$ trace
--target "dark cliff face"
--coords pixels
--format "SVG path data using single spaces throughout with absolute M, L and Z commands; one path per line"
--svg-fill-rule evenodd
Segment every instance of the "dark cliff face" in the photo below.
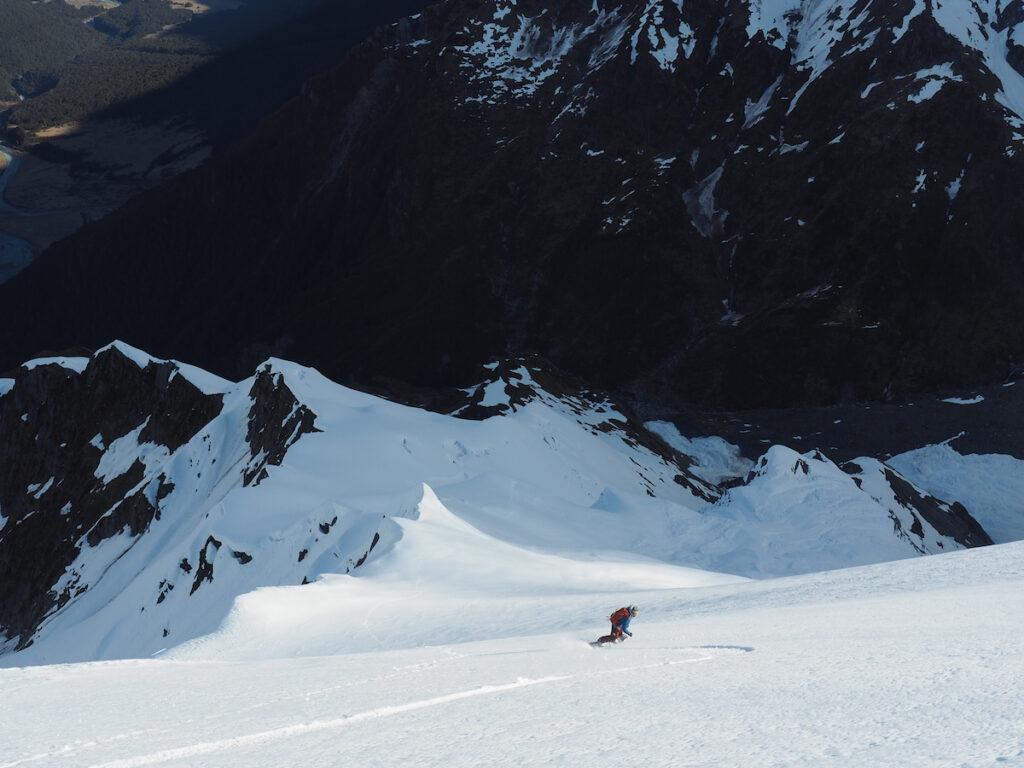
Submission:
M 885 470 L 885 479 L 894 492 L 896 499 L 906 507 L 914 509 L 941 535 L 950 537 L 966 547 L 988 546 L 994 543 L 990 537 L 960 502 L 946 503 L 922 492 L 893 470 L 889 469 Z
M 257 373 L 248 397 L 252 402 L 247 421 L 246 441 L 249 446 L 250 458 L 243 474 L 244 485 L 257 484 L 267 477 L 267 465 L 280 465 L 289 447 L 303 435 L 319 431 L 314 425 L 316 414 L 305 405 L 298 402 L 283 380 L 281 374 L 273 374 L 268 366 L 264 366 Z
M 301 94 L 234 153 L 139 199 L 52 250 L 0 292 L 0 346 L 10 364 L 38 346 L 103 343 L 116 334 L 159 354 L 189 359 L 227 375 L 240 376 L 269 354 L 285 355 L 345 382 L 382 375 L 426 385 L 461 383 L 486 359 L 531 350 L 600 385 L 662 403 L 684 400 L 734 408 L 877 398 L 1003 378 L 1024 360 L 1024 268 L 1019 194 L 1024 79 L 1013 67 L 1021 4 L 979 3 L 960 16 L 939 4 L 845 0 L 776 14 L 742 0 L 548 4 L 483 0 L 444 3 L 378 33 L 333 71 L 307 84 Z
M 151 359 L 117 343 L 88 358 L 64 358 L 21 366 L 0 399 L 0 581 L 3 585 L 0 603 L 0 635 L 25 648 L 42 620 L 94 585 L 97 574 L 82 573 L 72 567 L 82 552 L 122 535 L 125 552 L 165 513 L 165 500 L 175 491 L 175 481 L 165 473 L 172 464 L 185 474 L 207 471 L 225 477 L 227 486 L 258 483 L 269 465 L 280 465 L 289 447 L 303 435 L 315 431 L 313 412 L 297 401 L 280 376 L 263 367 L 257 374 L 248 396 L 246 427 L 239 456 L 219 466 L 205 454 L 224 450 L 217 437 L 202 430 L 223 412 L 224 395 L 202 391 L 174 362 Z M 204 562 L 205 550 L 182 553 L 182 562 Z M 172 463 L 169 458 L 192 441 L 192 454 Z M 196 584 L 212 577 L 212 566 L 196 576 Z M 249 555 L 234 553 L 241 563 Z
M 79 585 L 71 581 L 60 590 L 52 589 L 83 546 L 92 546 L 124 530 L 137 537 L 159 513 L 159 500 L 169 489 L 165 476 L 148 477 L 144 463 L 137 458 L 125 473 L 107 477 L 100 463 L 109 444 L 134 432 L 136 444 L 151 443 L 174 452 L 220 411 L 221 396 L 205 395 L 183 377 L 174 375 L 178 368 L 170 362 L 141 367 L 113 346 L 99 353 L 80 371 L 56 362 L 18 369 L 12 389 L 0 399 L 0 509 L 7 521 L 0 533 L 0 579 L 5 584 L 4 599 L 0 604 L 0 628 L 9 636 L 25 636 L 49 611 L 66 603 Z

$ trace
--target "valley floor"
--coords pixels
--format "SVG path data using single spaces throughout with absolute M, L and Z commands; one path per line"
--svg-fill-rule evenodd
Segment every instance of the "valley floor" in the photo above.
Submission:
M 437 590 L 394 592 L 386 604 L 365 603 L 362 580 L 339 576 L 314 584 L 317 599 L 296 604 L 285 627 L 259 629 L 260 602 L 280 601 L 281 590 L 261 590 L 248 597 L 249 621 L 229 621 L 220 633 L 168 652 L 158 659 L 0 669 L 0 768 L 20 766 L 411 766 L 577 766 L 604 763 L 658 766 L 959 766 L 1024 765 L 1024 651 L 1019 640 L 1024 617 L 1024 542 L 884 564 L 781 579 L 676 589 L 636 590 L 597 595 L 536 594 L 471 600 Z M 603 616 L 624 602 L 641 604 L 632 641 L 597 650 L 586 643 L 607 630 Z
M 969 390 L 916 396 L 901 402 L 884 403 L 876 402 L 843 404 L 816 407 L 765 409 L 734 413 L 701 412 L 660 414 L 661 418 L 672 421 L 684 435 L 717 435 L 740 447 L 745 456 L 756 458 L 772 444 L 786 445 L 801 452 L 819 449 L 832 460 L 840 463 L 865 456 L 882 459 L 933 444 L 948 443 L 962 454 L 1003 454 L 1024 460 L 1024 432 L 1017 428 L 1024 418 L 1024 380 L 973 388 Z

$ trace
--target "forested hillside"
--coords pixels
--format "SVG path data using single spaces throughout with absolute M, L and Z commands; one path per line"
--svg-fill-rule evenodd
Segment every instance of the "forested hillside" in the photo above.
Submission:
M 69 64 L 62 67 L 45 80 L 43 92 L 10 110 L 5 139 L 11 144 L 21 145 L 46 128 L 79 121 L 115 105 L 168 85 L 208 59 L 209 55 L 188 51 L 170 51 L 157 48 L 141 49 L 130 46 L 100 46 L 87 52 Z
M 19 44 L 50 31 L 51 5 L 73 20 L 72 31 L 90 43 L 84 48 L 69 43 L 52 46 L 53 56 L 41 57 L 45 46 L 24 46 L 38 56 L 31 63 L 4 47 L 8 63 L 1 76 L 12 97 L 0 104 L 0 141 L 20 151 L 20 170 L 9 178 L 3 195 L 13 208 L 0 212 L 0 231 L 25 242 L 35 255 L 89 221 L 100 218 L 134 195 L 201 163 L 205 158 L 249 132 L 264 117 L 295 96 L 306 79 L 335 65 L 347 51 L 377 27 L 418 11 L 428 0 L 384 0 L 370 4 L 357 0 L 227 0 L 190 4 L 165 0 L 127 0 L 119 6 L 105 0 L 71 0 L 80 10 L 59 1 L 33 4 L 30 0 L 0 0 L 0 8 L 21 18 L 26 32 L 17 36 Z
M 38 4 L 27 0 L 0 0 L 0 29 L 4 30 L 5 47 L 0 52 L 0 100 L 11 108 L 5 116 L 4 141 L 15 146 L 33 143 L 41 129 L 77 122 L 169 86 L 203 65 L 243 47 L 263 34 L 290 36 L 281 26 L 302 27 L 304 20 L 323 33 L 337 32 L 339 19 L 343 28 L 358 27 L 363 17 L 380 15 L 376 12 L 353 11 L 348 3 L 326 3 L 322 0 L 295 0 L 286 4 L 269 0 L 253 0 L 226 12 L 197 14 L 169 0 L 128 0 L 114 7 L 110 3 L 73 7 L 60 0 Z M 291 88 L 312 73 L 304 45 L 294 47 L 291 56 L 266 55 L 264 65 L 256 65 L 245 84 L 233 83 L 251 93 L 260 92 L 259 83 L 272 71 L 296 72 Z M 180 98 L 171 108 L 158 110 L 151 101 L 146 110 L 179 116 L 191 110 Z M 312 45 L 312 51 L 338 53 L 334 46 Z M 205 93 L 201 96 L 216 99 L 215 94 Z M 251 52 L 244 58 L 253 65 Z M 330 60 L 316 63 L 327 66 Z M 19 103 L 19 94 L 27 99 Z
M 119 6 L 103 2 L 73 6 L 61 0 L 39 3 L 28 0 L 0 0 L 0 25 L 5 41 L 0 53 L 0 101 L 12 107 L 4 118 L 7 128 L 5 141 L 19 145 L 41 129 L 82 119 L 99 110 L 167 84 L 208 58 L 216 49 L 189 36 L 159 34 L 191 20 L 192 12 L 173 5 L 167 0 L 128 0 Z
M 75 8 L 60 0 L 36 4 L 28 0 L 0 0 L 0 28 L 4 43 L 0 47 L 0 105 L 15 103 L 19 98 L 13 82 L 19 78 L 26 78 L 22 94 L 43 82 L 52 82 L 54 75 L 62 65 L 84 51 L 103 42 L 105 38 L 83 22 L 104 9 L 98 4 Z
M 192 12 L 184 8 L 156 0 L 137 0 L 117 6 L 94 20 L 93 25 L 95 29 L 112 38 L 125 39 L 156 34 L 170 27 L 185 23 L 192 19 Z
M 422 10 L 431 0 L 380 0 L 371 4 L 360 0 L 294 0 L 285 4 L 274 0 L 253 0 L 235 11 L 201 15 L 172 33 L 145 42 L 167 45 L 180 41 L 180 53 L 190 49 L 196 54 L 217 51 L 204 63 L 164 88 L 108 109 L 109 116 L 129 116 L 148 121 L 174 120 L 186 116 L 201 128 L 214 148 L 220 148 L 240 137 L 261 119 L 298 93 L 304 80 L 338 64 L 348 50 L 377 27 Z

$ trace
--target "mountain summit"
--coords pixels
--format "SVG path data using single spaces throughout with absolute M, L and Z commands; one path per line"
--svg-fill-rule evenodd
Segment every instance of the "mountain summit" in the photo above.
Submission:
M 233 152 L 150 193 L 57 246 L 0 291 L 0 334 L 8 365 L 45 348 L 102 344 L 112 336 L 240 378 L 270 353 L 309 363 L 340 381 L 362 380 L 381 374 L 420 384 L 457 384 L 488 359 L 531 350 L 604 387 L 664 404 L 683 400 L 734 408 L 881 398 L 1014 376 L 1024 358 L 1024 215 L 1018 190 L 1024 144 L 1024 6 L 1021 2 L 920 0 L 674 0 L 576 1 L 487 0 L 445 2 L 378 32 L 336 69 L 307 83 L 300 95 Z

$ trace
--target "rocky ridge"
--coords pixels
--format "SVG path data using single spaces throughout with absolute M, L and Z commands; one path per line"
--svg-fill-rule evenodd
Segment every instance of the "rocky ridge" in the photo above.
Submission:
M 773 547 L 802 549 L 804 536 L 843 537 L 848 546 L 827 555 L 836 568 L 887 552 L 906 557 L 992 543 L 963 505 L 936 500 L 880 461 L 865 458 L 841 468 L 818 453 L 802 455 L 777 445 L 747 475 L 712 481 L 702 476 L 699 461 L 669 446 L 603 393 L 583 386 L 536 357 L 489 363 L 475 385 L 449 393 L 445 415 L 402 406 L 337 386 L 310 369 L 273 359 L 237 385 L 188 365 L 153 357 L 118 341 L 89 357 L 62 356 L 30 360 L 0 386 L 0 652 L 22 652 L 41 642 L 39 661 L 68 660 L 47 655 L 71 632 L 84 658 L 147 653 L 212 631 L 227 615 L 235 598 L 262 586 L 308 583 L 329 574 L 348 574 L 402 538 L 394 518 L 415 518 L 423 484 L 431 482 L 464 514 L 483 515 L 507 505 L 498 527 L 563 516 L 609 546 L 632 548 L 648 556 L 770 574 L 773 568 L 799 568 L 799 551 L 790 565 L 750 554 L 766 521 L 771 522 Z
M 0 607 L 0 629 L 15 649 L 27 646 L 41 623 L 93 585 L 104 569 L 86 558 L 91 575 L 80 570 L 83 554 L 115 539 L 125 542 L 115 559 L 126 551 L 182 498 L 181 473 L 173 470 L 183 462 L 195 467 L 192 494 L 208 493 L 219 483 L 256 484 L 267 472 L 267 466 L 280 464 L 289 446 L 302 435 L 315 430 L 311 411 L 297 403 L 278 375 L 263 367 L 256 375 L 245 400 L 248 416 L 244 440 L 219 446 L 209 426 L 225 413 L 226 382 L 187 366 L 153 358 L 118 342 L 90 357 L 43 357 L 20 367 L 14 379 L 5 379 L 0 400 L 0 515 L 0 574 L 5 588 Z M 184 556 L 200 563 L 195 586 L 210 570 L 205 548 Z M 204 469 L 214 476 L 202 481 Z M 205 452 L 207 466 L 197 458 Z

